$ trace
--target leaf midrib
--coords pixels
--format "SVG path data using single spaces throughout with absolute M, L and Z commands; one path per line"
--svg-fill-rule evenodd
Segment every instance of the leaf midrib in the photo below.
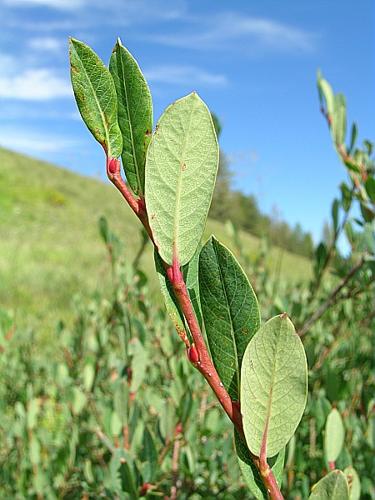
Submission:
M 195 108 L 195 99 L 194 101 L 191 110 L 189 118 L 189 122 L 186 131 L 181 152 L 181 158 L 179 162 L 179 172 L 176 189 L 176 204 L 174 218 L 173 243 L 175 247 L 176 255 L 178 250 L 177 246 L 179 225 L 178 224 L 179 218 L 181 197 L 182 179 L 183 172 L 182 171 L 182 164 L 186 149 L 187 145 L 187 139 L 191 125 L 193 113 Z
M 239 370 L 238 351 L 235 339 L 233 324 L 232 319 L 229 303 L 228 297 L 226 289 L 224 277 L 220 265 L 219 260 L 219 256 L 216 250 L 215 242 L 213 245 L 214 249 L 218 263 L 219 272 L 220 276 L 220 280 L 223 285 L 222 287 L 224 292 L 226 302 L 228 307 L 230 323 L 231 327 L 231 335 L 235 353 L 236 370 L 237 390 L 237 398 L 239 401 L 239 391 L 240 385 Z
M 266 418 L 262 440 L 262 444 L 265 439 L 265 445 L 266 455 L 267 457 L 268 434 L 270 417 L 271 415 L 271 409 L 273 394 L 273 389 L 275 380 L 276 364 L 276 360 L 277 356 L 276 354 L 278 351 L 278 347 L 280 340 L 281 334 L 282 322 L 280 325 L 279 334 L 277 338 L 275 352 L 273 367 L 272 366 L 271 384 L 269 394 L 269 399 L 267 407 Z
M 106 127 L 106 123 L 105 116 L 102 110 L 98 99 L 94 88 L 88 73 L 87 72 L 85 66 L 82 61 L 76 49 L 73 44 L 74 49 L 79 60 L 80 61 L 85 74 L 88 80 L 93 93 L 94 97 L 96 103 L 101 117 L 103 122 L 103 126 L 105 133 L 107 144 L 107 153 L 109 157 L 110 152 L 110 148 L 109 133 Z
M 129 105 L 127 87 L 125 78 L 123 78 L 124 86 L 123 84 L 125 94 L 126 106 L 127 114 L 129 122 L 129 128 L 131 139 L 132 150 L 133 154 L 133 158 L 136 174 L 138 186 L 138 190 L 142 193 L 142 187 L 141 180 L 139 175 L 139 171 L 138 162 L 136 155 L 135 148 L 133 133 L 133 126 L 131 118 Z M 124 72 L 122 56 L 120 51 L 120 64 L 121 68 L 122 76 L 124 76 Z

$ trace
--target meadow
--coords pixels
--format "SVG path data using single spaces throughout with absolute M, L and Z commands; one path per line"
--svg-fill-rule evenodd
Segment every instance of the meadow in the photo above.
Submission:
M 0 148 L 0 236 L 1 240 L 0 257 L 0 301 L 3 307 L 12 310 L 20 325 L 31 324 L 43 329 L 53 327 L 59 319 L 67 320 L 72 317 L 72 297 L 77 294 L 87 296 L 99 288 L 108 290 L 109 281 L 107 257 L 98 233 L 98 221 L 101 216 L 105 216 L 122 239 L 129 255 L 135 254 L 142 239 L 135 217 L 107 182 L 81 176 L 68 170 L 54 166 L 38 160 Z M 311 276 L 311 265 L 308 259 L 274 247 L 267 257 L 266 265 L 270 272 L 294 282 L 306 280 Z M 150 276 L 151 288 L 157 304 L 161 304 L 158 288 L 154 273 L 151 247 L 149 244 L 141 263 L 142 269 Z M 230 243 L 230 235 L 223 224 L 209 219 L 204 238 L 214 232 L 223 242 Z M 242 234 L 249 257 L 254 258 L 260 248 L 260 240 L 248 234 Z

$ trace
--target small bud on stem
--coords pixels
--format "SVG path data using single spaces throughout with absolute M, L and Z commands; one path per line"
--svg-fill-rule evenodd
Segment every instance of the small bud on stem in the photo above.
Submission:
M 197 364 L 199 361 L 199 356 L 198 352 L 194 343 L 189 347 L 189 348 L 187 351 L 189 361 L 193 364 Z
M 107 174 L 110 179 L 115 175 L 120 173 L 120 162 L 117 158 L 113 158 L 107 157 Z

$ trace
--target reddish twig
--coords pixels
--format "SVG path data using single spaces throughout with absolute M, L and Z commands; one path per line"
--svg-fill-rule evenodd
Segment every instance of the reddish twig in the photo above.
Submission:
M 175 432 L 173 448 L 172 461 L 172 472 L 173 482 L 171 490 L 170 500 L 176 500 L 178 491 L 178 477 L 180 448 L 181 440 L 182 426 L 180 422 L 176 427 Z
M 144 199 L 141 197 L 136 199 L 121 176 L 121 168 L 120 161 L 115 158 L 107 158 L 106 165 L 107 175 L 110 181 L 112 182 L 122 195 L 130 207 L 140 220 L 145 228 L 151 240 L 155 244 L 153 238 L 151 229 L 149 225 Z
M 209 355 L 203 336 L 192 305 L 177 258 L 173 258 L 173 265 L 167 269 L 167 275 L 188 325 L 194 341 L 194 346 L 192 346 L 188 352 L 189 358 L 192 363 L 202 374 L 210 385 L 223 408 L 231 420 L 242 434 L 242 419 L 238 405 L 233 402 L 223 384 Z
M 317 320 L 321 318 L 328 308 L 335 303 L 337 299 L 339 294 L 342 290 L 358 271 L 359 271 L 366 261 L 363 256 L 358 263 L 352 268 L 344 278 L 331 293 L 327 299 L 321 305 L 303 325 L 298 332 L 298 335 L 302 337 L 311 327 Z

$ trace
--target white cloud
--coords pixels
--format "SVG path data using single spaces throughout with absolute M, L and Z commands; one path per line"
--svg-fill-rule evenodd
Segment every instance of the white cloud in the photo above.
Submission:
M 71 96 L 72 94 L 71 86 L 68 80 L 63 79 L 58 76 L 50 69 L 43 68 L 39 69 L 29 69 L 19 74 L 13 75 L 0 76 L 0 98 L 39 101 L 47 100 L 64 97 Z
M 4 4 L 11 7 L 21 6 L 26 7 L 47 7 L 60 10 L 75 10 L 82 7 L 86 2 L 86 0 L 3 0 Z
M 155 21 L 155 19 L 167 21 L 173 21 L 181 17 L 185 14 L 187 7 L 186 0 L 88 0 L 0 0 L 0 5 L 3 4 L 10 8 L 25 7 L 35 7 L 55 9 L 60 11 L 73 12 L 84 8 L 84 16 L 80 21 L 80 25 L 84 24 L 94 16 L 100 15 L 100 21 L 105 24 L 126 25 L 148 21 Z M 24 18 L 22 21 L 27 25 L 33 27 L 34 23 L 28 23 Z M 43 23 L 47 30 L 49 23 Z M 59 24 L 53 23 L 54 27 L 59 27 Z
M 212 16 L 203 20 L 190 18 L 191 24 L 188 29 L 182 29 L 175 33 L 150 35 L 148 39 L 162 44 L 184 48 L 199 49 L 228 49 L 232 50 L 234 46 L 238 47 L 238 43 L 242 41 L 242 47 L 250 51 L 261 48 L 267 48 L 275 50 L 294 50 L 309 51 L 314 49 L 315 35 L 295 27 L 271 19 L 246 16 L 236 12 L 227 12 Z
M 41 133 L 36 133 L 35 131 L 31 131 L 19 129 L 15 130 L 10 130 L 6 128 L 0 130 L 0 142 L 2 146 L 17 151 L 24 152 L 28 154 L 43 153 L 52 153 L 59 152 L 70 149 L 77 146 L 78 141 L 74 140 Z
M 52 37 L 35 37 L 28 40 L 27 44 L 30 49 L 38 51 L 59 52 L 67 46 L 67 42 L 68 41 Z
M 226 76 L 222 74 L 211 73 L 194 66 L 164 65 L 166 66 L 158 66 L 145 70 L 145 76 L 150 81 L 159 83 L 176 84 L 187 84 L 191 85 L 197 84 L 211 86 L 225 86 L 228 82 Z

